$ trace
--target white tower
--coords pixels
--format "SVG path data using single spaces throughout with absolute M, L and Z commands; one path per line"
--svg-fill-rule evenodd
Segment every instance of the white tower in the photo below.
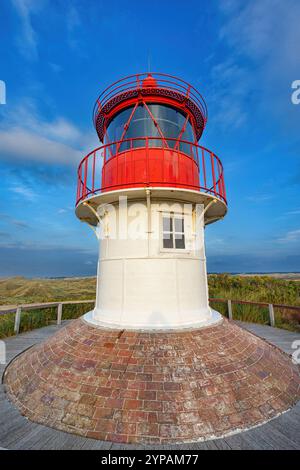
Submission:
M 207 120 L 206 105 L 201 95 L 189 84 L 171 76 L 153 73 L 131 76 L 117 82 L 103 92 L 96 102 L 94 113 L 95 126 L 99 137 L 104 145 L 94 150 L 83 159 L 79 166 L 76 214 L 79 218 L 93 226 L 99 240 L 99 254 L 97 292 L 95 309 L 84 317 L 91 323 L 115 328 L 152 329 L 163 329 L 206 326 L 218 322 L 221 317 L 209 307 L 204 239 L 204 226 L 223 217 L 227 209 L 222 165 L 217 155 L 196 143 L 201 136 Z

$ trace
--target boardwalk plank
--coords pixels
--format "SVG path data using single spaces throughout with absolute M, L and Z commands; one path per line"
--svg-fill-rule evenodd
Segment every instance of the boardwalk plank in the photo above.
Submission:
M 259 435 L 262 440 L 267 438 L 267 441 L 274 449 L 279 450 L 295 450 L 300 448 L 283 434 L 279 431 L 275 429 L 272 422 L 270 423 L 266 423 L 263 427 L 257 428 L 257 435 Z
M 272 427 L 283 434 L 287 438 L 300 448 L 300 421 L 293 413 L 289 412 L 282 416 L 280 421 L 275 419 L 272 423 Z

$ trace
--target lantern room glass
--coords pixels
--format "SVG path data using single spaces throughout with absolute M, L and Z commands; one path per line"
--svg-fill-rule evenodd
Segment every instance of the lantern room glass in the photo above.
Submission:
M 193 146 L 180 141 L 182 140 L 194 143 L 195 139 L 193 129 L 189 119 L 186 119 L 186 115 L 172 107 L 160 104 L 146 104 L 162 132 L 160 133 L 146 107 L 142 104 L 137 106 L 132 117 L 126 132 L 124 127 L 130 118 L 133 111 L 134 107 L 129 107 L 119 113 L 110 123 L 107 130 L 107 138 L 106 143 L 115 142 L 125 139 L 129 139 L 141 137 L 154 137 L 149 140 L 149 147 L 159 147 L 166 146 L 161 138 L 163 136 L 169 148 L 173 148 L 176 144 L 176 140 L 167 140 L 179 138 L 179 142 L 175 148 L 189 155 L 193 152 Z M 145 139 L 128 141 L 121 144 L 118 150 L 120 152 L 128 150 L 130 148 L 145 147 Z M 116 149 L 113 152 L 114 155 Z

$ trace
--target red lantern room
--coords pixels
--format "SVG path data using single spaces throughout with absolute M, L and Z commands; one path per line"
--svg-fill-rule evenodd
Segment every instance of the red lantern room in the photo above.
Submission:
M 158 73 L 143 73 L 126 77 L 116 82 L 101 93 L 96 102 L 93 115 L 94 123 L 98 136 L 103 145 L 90 153 L 82 160 L 78 172 L 77 215 L 83 220 L 95 225 L 97 221 L 92 212 L 86 209 L 81 203 L 88 200 L 91 205 L 95 196 L 103 193 L 128 190 L 134 188 L 172 188 L 192 191 L 203 194 L 203 200 L 209 201 L 213 198 L 217 203 L 208 211 L 206 223 L 217 220 L 226 214 L 226 197 L 222 163 L 214 153 L 198 144 L 207 121 L 207 109 L 204 99 L 196 89 L 185 81 L 169 75 Z

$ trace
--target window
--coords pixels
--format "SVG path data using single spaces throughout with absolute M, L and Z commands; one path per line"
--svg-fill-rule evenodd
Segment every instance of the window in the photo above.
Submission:
M 163 249 L 185 249 L 184 223 L 184 217 L 179 215 L 173 214 L 168 215 L 163 215 L 162 219 Z
M 158 137 L 158 139 L 152 139 L 148 142 L 150 147 L 162 147 L 163 143 L 160 134 L 151 117 L 146 107 L 140 104 L 136 109 L 131 119 L 128 129 L 124 132 L 124 127 L 130 117 L 134 107 L 132 106 L 121 111 L 110 123 L 107 130 L 108 140 L 104 141 L 107 143 L 118 141 L 124 136 L 123 139 L 140 138 L 131 142 L 125 142 L 120 145 L 119 151 L 127 151 L 131 146 L 134 148 L 146 146 L 144 137 Z M 190 120 L 186 121 L 186 115 L 183 113 L 167 105 L 148 103 L 148 107 L 158 124 L 163 135 L 167 141 L 169 148 L 176 146 L 176 140 L 168 140 L 168 138 L 176 139 L 180 137 L 180 141 L 194 142 L 194 137 L 192 125 Z M 177 149 L 189 155 L 194 154 L 194 147 L 183 142 L 180 142 Z M 116 150 L 112 147 L 112 154 Z M 185 132 L 182 131 L 185 125 Z

